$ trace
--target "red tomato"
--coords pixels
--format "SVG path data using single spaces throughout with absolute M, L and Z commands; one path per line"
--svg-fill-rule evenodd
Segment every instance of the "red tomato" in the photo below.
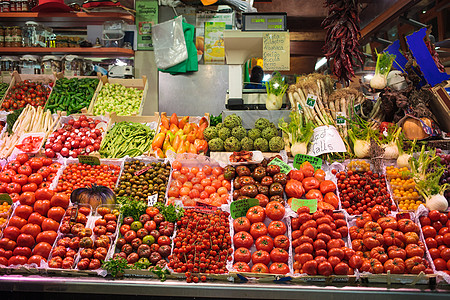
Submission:
M 49 218 L 45 218 L 42 223 L 42 230 L 47 231 L 58 231 L 59 226 L 59 222 L 58 222 L 54 220 Z
M 251 226 L 250 221 L 245 217 L 239 217 L 233 221 L 233 227 L 235 232 L 244 231 L 249 231 Z
M 32 169 L 36 171 L 40 169 L 43 165 L 43 163 L 39 158 L 35 158 L 35 157 L 30 159 L 30 165 Z
M 302 267 L 302 270 L 309 275 L 317 275 L 317 271 L 318 265 L 317 261 L 313 260 L 312 260 L 305 262 Z
M 247 263 L 243 262 L 238 262 L 233 265 L 233 269 L 234 269 L 239 272 L 250 272 L 251 270 Z
M 46 261 L 45 260 L 42 256 L 38 255 L 34 255 L 32 256 L 28 259 L 27 264 L 36 264 L 38 268 L 39 266 L 40 268 L 41 260 L 42 260 Z
M 250 233 L 254 239 L 256 239 L 262 236 L 267 235 L 268 230 L 266 225 L 262 222 L 252 223 L 250 230 Z
M 270 255 L 267 251 L 261 250 L 259 250 L 251 254 L 252 263 L 254 264 L 254 265 L 258 263 L 263 263 L 261 264 L 268 265 L 270 262 Z
M 35 192 L 37 190 L 38 186 L 34 183 L 30 183 L 28 184 L 24 184 L 26 185 L 22 186 L 22 192 Z
M 254 206 L 249 209 L 246 215 L 247 218 L 251 223 L 262 222 L 265 220 L 265 211 L 263 207 L 259 206 Z
M 268 232 L 270 236 L 275 237 L 279 235 L 283 235 L 285 234 L 287 229 L 285 224 L 283 222 L 279 221 L 273 221 L 269 224 L 268 228 Z
M 21 231 L 21 230 L 14 226 L 7 226 L 3 231 L 3 237 L 13 241 L 16 241 L 17 237 L 20 235 Z
M 43 182 L 43 178 L 41 174 L 37 173 L 35 173 L 31 174 L 28 178 L 28 182 L 30 183 L 34 183 L 38 185 L 39 185 Z
M 270 257 L 272 261 L 272 262 L 276 262 L 287 263 L 288 261 L 289 255 L 288 251 L 285 250 L 280 248 L 274 248 L 270 253 Z
M 34 246 L 35 242 L 35 241 L 34 237 L 29 234 L 23 233 L 21 233 L 17 238 L 17 246 L 22 247 L 26 247 L 30 248 Z M 14 255 L 16 255 L 15 253 Z
M 62 209 L 67 209 L 67 206 L 68 208 L 70 202 L 70 198 L 67 194 L 63 193 L 57 193 L 51 198 L 50 205 L 53 207 L 58 206 L 64 208 Z
M 55 192 L 47 188 L 39 188 L 35 193 L 36 200 L 51 200 Z
M 8 261 L 8 266 L 17 265 L 23 265 L 27 263 L 28 259 L 26 256 L 12 256 Z
M 29 160 L 29 158 L 28 154 L 24 153 L 21 153 L 17 155 L 16 160 L 21 164 L 23 164 Z
M 41 228 L 40 226 L 36 224 L 32 224 L 28 223 L 29 224 L 24 225 L 21 230 L 21 233 L 29 234 L 30 235 L 34 238 L 36 238 L 39 233 L 41 232 Z
M 25 225 L 27 224 L 27 220 L 18 216 L 12 216 L 9 221 L 8 227 L 9 226 L 18 227 L 16 228 L 20 229 Z
M 243 247 L 249 249 L 250 249 L 253 244 L 253 237 L 247 232 L 242 231 L 237 233 L 236 233 L 233 238 L 233 240 L 235 248 L 238 248 Z
M 49 209 L 47 213 L 48 218 L 50 218 L 58 222 L 60 222 L 63 217 L 65 213 L 65 210 L 61 207 L 57 206 Z
M 38 243 L 42 242 L 46 242 L 52 245 L 56 239 L 57 235 L 57 232 L 55 231 L 43 231 L 38 234 L 36 238 L 36 242 Z
M 36 200 L 35 201 L 35 196 L 34 192 L 23 192 L 19 197 L 19 202 L 24 205 L 33 206 Z
M 279 235 L 274 238 L 274 247 L 281 248 L 287 251 L 289 248 L 290 243 L 288 237 L 284 235 Z
M 237 262 L 242 262 L 249 263 L 251 259 L 251 255 L 249 249 L 243 247 L 239 247 L 241 248 L 236 249 L 234 253 L 234 261 Z
M 26 165 L 23 165 L 19 167 L 17 171 L 18 174 L 22 174 L 28 176 L 30 176 L 32 174 L 32 170 L 30 166 Z
M 19 205 L 15 210 L 15 215 L 16 215 L 24 219 L 28 219 L 28 218 L 31 214 L 33 211 L 33 207 L 32 207 L 28 205 Z
M 285 211 L 285 207 L 280 202 L 276 201 L 271 201 L 266 205 L 265 212 L 267 216 L 268 217 L 272 220 L 275 221 L 280 220 L 284 217 Z
M 269 252 L 273 249 L 274 245 L 274 240 L 273 242 L 272 238 L 267 235 L 265 235 L 257 238 L 257 239 L 255 242 L 255 246 L 257 250 L 263 250 Z
M 286 274 L 290 272 L 288 265 L 284 263 L 272 263 L 269 269 L 269 273 L 274 274 Z
M 266 264 L 260 263 L 256 263 L 258 264 L 254 264 L 251 269 L 251 272 L 256 273 L 269 273 L 269 269 Z
M 50 201 L 48 200 L 37 200 L 34 204 L 34 211 L 39 213 L 40 215 L 45 216 L 46 216 L 48 211 L 50 207 Z M 36 192 L 35 197 L 37 194 Z
M 52 247 L 49 243 L 45 242 L 39 242 L 34 248 L 32 252 L 33 255 L 39 255 L 45 258 L 48 258 L 49 255 Z

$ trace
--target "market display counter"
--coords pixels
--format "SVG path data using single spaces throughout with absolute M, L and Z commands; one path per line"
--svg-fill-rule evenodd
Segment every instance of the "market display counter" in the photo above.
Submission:
M 345 286 L 335 285 L 331 286 L 311 285 L 293 285 L 286 283 L 279 284 L 271 283 L 247 283 L 243 284 L 218 282 L 195 284 L 172 280 L 165 281 L 131 278 L 117 280 L 91 277 L 87 278 L 45 277 L 39 276 L 5 275 L 0 277 L 0 291 L 11 292 L 56 293 L 114 295 L 129 295 L 183 297 L 210 298 L 285 299 L 307 299 L 311 300 L 328 298 L 339 299 L 347 299 L 351 297 L 363 297 L 368 300 L 373 299 L 393 299 L 397 300 L 406 299 L 410 300 L 421 299 L 429 299 L 448 298 L 450 287 L 444 286 L 433 287 L 423 286 L 393 285 L 389 287 L 381 285 L 362 286 L 364 285 Z

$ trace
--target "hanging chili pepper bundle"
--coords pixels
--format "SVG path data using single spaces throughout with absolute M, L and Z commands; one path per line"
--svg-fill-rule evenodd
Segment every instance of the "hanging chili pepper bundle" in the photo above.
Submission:
M 363 63 L 361 50 L 360 52 L 358 40 L 360 34 L 358 8 L 358 0 L 326 0 L 325 6 L 329 9 L 327 16 L 321 24 L 327 31 L 326 39 L 324 49 L 325 55 L 329 61 L 332 57 L 334 61 L 333 73 L 340 79 L 349 82 L 354 75 L 354 67 L 358 62 Z

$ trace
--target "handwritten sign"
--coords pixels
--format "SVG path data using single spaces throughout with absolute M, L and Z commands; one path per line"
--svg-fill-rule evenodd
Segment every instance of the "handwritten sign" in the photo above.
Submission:
M 313 109 L 317 101 L 317 97 L 318 98 L 316 95 L 308 94 L 307 96 L 306 105 L 312 109 Z
M 139 176 L 144 173 L 153 168 L 150 164 L 149 166 L 142 169 L 134 173 L 135 176 Z
M 270 70 L 290 70 L 290 43 L 289 32 L 284 32 L 276 33 L 273 32 L 269 33 L 263 33 L 263 68 L 265 71 Z
M 317 199 L 293 199 L 291 203 L 291 209 L 296 212 L 299 208 L 304 206 L 309 207 L 310 211 L 310 213 L 313 213 L 317 211 L 317 206 L 318 202 Z
M 154 206 L 157 202 L 158 198 L 158 194 L 154 194 L 154 195 L 149 196 L 148 201 L 148 206 Z
M 294 160 L 293 164 L 294 168 L 299 169 L 300 165 L 304 162 L 306 161 L 310 162 L 313 166 L 315 170 L 320 169 L 322 166 L 322 159 L 317 157 L 306 155 L 301 154 L 297 154 L 294 158 Z
M 346 148 L 344 143 L 338 132 L 334 126 L 321 126 L 314 129 L 313 138 L 312 136 L 310 149 L 308 155 L 314 156 L 318 156 L 322 154 L 328 153 L 339 152 L 346 152 Z
M 12 204 L 13 202 L 11 197 L 7 194 L 0 194 L 0 203 L 7 202 L 8 204 Z
M 274 158 L 268 165 L 275 165 L 280 167 L 280 172 L 285 174 L 289 173 L 292 169 L 292 167 L 291 167 L 283 161 L 282 160 L 278 158 Z
M 346 125 L 346 116 L 345 112 L 336 112 L 336 124 L 340 126 L 342 126 Z
M 259 200 L 254 198 L 248 198 L 250 199 L 246 199 L 234 201 L 230 204 L 230 210 L 232 218 L 235 219 L 246 215 L 247 212 L 251 207 L 259 205 Z
M 98 157 L 86 155 L 79 155 L 78 157 L 79 163 L 87 164 L 92 165 L 100 165 L 100 159 Z

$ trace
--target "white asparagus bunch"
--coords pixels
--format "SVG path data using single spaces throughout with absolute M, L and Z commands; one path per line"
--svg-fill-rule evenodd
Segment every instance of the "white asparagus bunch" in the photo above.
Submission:
M 44 132 L 45 136 L 44 140 L 50 135 L 59 119 L 60 115 L 58 114 L 54 120 L 50 110 L 44 111 L 43 107 L 38 107 L 36 108 L 30 105 L 27 105 L 17 119 L 12 128 L 13 134 L 4 138 L 4 143 L 0 147 L 0 158 L 6 158 L 11 154 L 18 142 L 21 136 L 26 133 Z

